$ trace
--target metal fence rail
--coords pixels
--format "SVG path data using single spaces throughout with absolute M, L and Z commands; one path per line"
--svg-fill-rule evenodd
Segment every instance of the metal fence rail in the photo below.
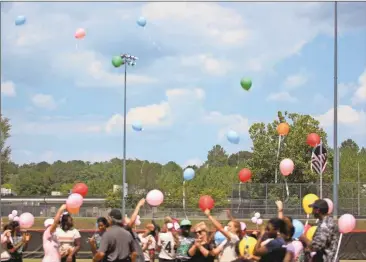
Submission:
M 248 183 L 233 185 L 231 197 L 228 197 L 227 205 L 213 210 L 214 214 L 220 219 L 226 219 L 226 214 L 225 210 L 230 209 L 234 217 L 242 219 L 247 219 L 251 218 L 254 212 L 260 212 L 263 218 L 270 218 L 276 216 L 277 209 L 275 203 L 276 200 L 284 200 L 286 197 L 286 189 L 284 184 L 259 184 Z M 339 185 L 339 201 L 338 214 L 349 213 L 353 214 L 356 218 L 366 218 L 366 184 L 360 183 L 343 183 Z M 302 200 L 304 196 L 310 193 L 319 195 L 319 185 L 315 184 L 288 184 L 289 190 L 289 199 L 285 206 L 286 215 L 298 218 L 306 218 L 302 206 Z M 7 216 L 14 209 L 21 213 L 25 212 L 29 212 L 38 217 L 49 217 L 55 215 L 59 205 L 39 202 L 28 203 L 30 202 L 7 203 L 2 205 L 2 216 Z M 141 218 L 153 218 L 157 219 L 162 218 L 168 215 L 178 218 L 184 218 L 186 213 L 190 219 L 200 219 L 204 217 L 202 211 L 197 208 L 187 208 L 185 212 L 180 208 L 166 208 L 162 207 L 156 208 L 144 207 L 140 212 Z M 79 214 L 75 215 L 77 217 L 95 217 L 107 215 L 110 209 L 106 208 L 100 203 L 90 203 L 86 206 L 81 207 Z M 332 184 L 323 184 L 323 197 L 332 199 Z M 129 207 L 125 210 L 130 215 L 133 211 L 133 207 Z M 181 203 L 181 198 L 176 200 Z

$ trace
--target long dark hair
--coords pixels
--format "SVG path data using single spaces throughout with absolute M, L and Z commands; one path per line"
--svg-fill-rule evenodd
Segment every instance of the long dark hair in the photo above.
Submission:
M 61 225 L 61 229 L 65 231 L 66 231 L 67 226 L 68 227 L 67 223 L 68 223 L 69 218 L 71 218 L 71 215 L 68 213 L 66 213 L 62 215 L 60 223 Z M 68 229 L 70 229 L 69 227 Z

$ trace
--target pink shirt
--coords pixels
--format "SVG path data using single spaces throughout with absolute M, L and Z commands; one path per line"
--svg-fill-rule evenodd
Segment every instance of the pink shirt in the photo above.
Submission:
M 45 231 L 43 235 L 43 247 L 45 255 L 42 261 L 45 262 L 60 262 L 61 258 L 60 257 L 59 251 L 58 253 L 59 244 L 55 235 L 50 232 L 51 227 L 48 227 Z

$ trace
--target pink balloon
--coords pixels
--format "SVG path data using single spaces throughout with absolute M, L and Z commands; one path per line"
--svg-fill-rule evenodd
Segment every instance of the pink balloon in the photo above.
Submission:
M 80 194 L 74 193 L 70 195 L 69 196 L 67 200 L 66 199 L 66 204 L 67 208 L 73 209 L 78 208 L 83 204 L 83 198 Z
M 294 164 L 292 160 L 290 159 L 283 159 L 280 164 L 280 170 L 282 174 L 282 175 L 287 176 L 291 174 L 293 172 L 294 168 Z
M 292 241 L 291 245 L 292 244 L 294 248 L 294 254 L 295 258 L 297 258 L 302 250 L 303 250 L 303 246 L 301 242 L 297 240 L 296 241 Z
M 338 221 L 339 232 L 343 234 L 346 234 L 354 230 L 354 229 L 356 225 L 356 220 L 353 215 L 349 214 L 345 214 L 341 216 Z
M 8 217 L 9 221 L 13 221 L 14 217 L 12 214 L 9 214 Z
M 258 219 L 257 220 L 257 225 L 262 225 L 263 224 L 263 220 L 260 218 Z
M 26 212 L 26 213 L 21 214 L 19 218 L 19 223 L 21 228 L 28 229 L 32 227 L 34 223 L 34 216 L 30 213 Z
M 327 202 L 328 206 L 328 214 L 331 214 L 333 211 L 334 206 L 332 200 L 331 200 L 327 198 L 322 199 L 325 200 Z
M 84 29 L 83 28 L 79 28 L 75 33 L 75 38 L 77 39 L 81 39 L 85 37 L 86 33 Z
M 157 189 L 149 191 L 146 197 L 146 200 L 149 205 L 155 207 L 161 205 L 163 203 L 164 197 L 163 193 L 159 190 L 155 190 Z
M 15 216 L 13 220 L 14 221 L 19 221 L 19 217 L 17 216 Z

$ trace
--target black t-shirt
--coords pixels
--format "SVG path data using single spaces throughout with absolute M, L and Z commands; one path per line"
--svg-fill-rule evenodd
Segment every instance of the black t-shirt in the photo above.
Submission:
M 215 259 L 216 258 L 210 255 L 209 255 L 206 257 L 197 249 L 195 254 L 191 258 L 190 262 L 214 262 Z M 210 251 L 213 249 L 212 246 L 213 245 L 206 243 L 208 244 L 204 244 L 203 247 Z

